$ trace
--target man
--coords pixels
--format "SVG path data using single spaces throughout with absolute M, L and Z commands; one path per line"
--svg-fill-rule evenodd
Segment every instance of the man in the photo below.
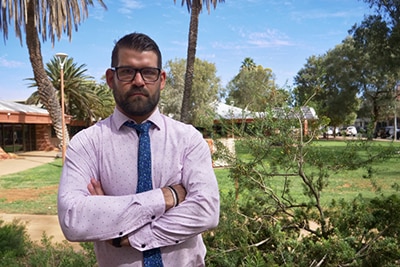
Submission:
M 161 91 L 165 86 L 166 74 L 162 68 L 162 58 L 157 44 L 145 34 L 133 33 L 125 36 L 116 43 L 112 53 L 111 68 L 106 71 L 106 82 L 112 90 L 116 103 L 116 108 L 110 117 L 76 134 L 69 144 L 59 186 L 58 203 L 59 222 L 66 238 L 71 241 L 94 241 L 96 255 L 99 266 L 142 266 L 146 252 L 159 250 L 163 266 L 203 266 L 206 250 L 200 233 L 217 226 L 219 217 L 219 194 L 217 182 L 213 171 L 209 148 L 199 132 L 193 127 L 174 120 L 161 114 L 157 106 Z M 133 127 L 137 124 L 147 124 L 151 121 L 149 133 L 151 149 L 151 171 L 152 189 L 139 193 L 138 176 L 143 169 L 137 165 L 140 160 L 139 145 L 140 137 Z

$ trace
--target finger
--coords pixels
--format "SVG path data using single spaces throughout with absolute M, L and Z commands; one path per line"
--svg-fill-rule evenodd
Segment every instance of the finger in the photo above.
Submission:
M 97 195 L 96 192 L 96 191 L 93 186 L 92 183 L 89 183 L 87 186 L 87 188 L 90 194 L 93 195 Z
M 92 178 L 91 181 L 91 183 L 93 187 L 96 192 L 96 195 L 105 195 L 103 190 L 102 187 L 101 182 L 96 180 L 97 179 Z

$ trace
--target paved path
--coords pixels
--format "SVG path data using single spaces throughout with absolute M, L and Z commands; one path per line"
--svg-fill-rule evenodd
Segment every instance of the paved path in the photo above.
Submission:
M 0 213 L 0 219 L 6 223 L 10 223 L 14 220 L 20 220 L 21 222 L 26 224 L 26 228 L 31 240 L 40 244 L 40 241 L 44 232 L 46 233 L 47 237 L 52 237 L 52 243 L 61 243 L 66 240 L 62 232 L 58 222 L 58 217 L 55 215 L 40 215 L 18 214 L 8 214 Z M 77 250 L 81 248 L 79 243 L 68 242 Z
M 17 154 L 15 159 L 4 159 L 0 160 L 0 176 L 14 173 L 22 171 L 39 166 L 43 164 L 48 163 L 54 161 L 58 153 L 57 151 L 33 151 Z
M 48 237 L 52 237 L 52 243 L 60 243 L 66 240 L 62 232 L 58 222 L 58 217 L 55 215 L 41 215 L 19 214 L 8 214 L 0 213 L 0 219 L 6 223 L 9 223 L 16 219 L 26 224 L 26 228 L 31 240 L 40 243 L 44 231 Z M 32 151 L 19 154 L 18 153 L 16 159 L 6 159 L 0 160 L 0 176 L 15 173 L 39 166 L 44 164 L 53 162 L 56 158 L 58 152 L 54 151 L 44 152 L 46 151 Z M 79 243 L 69 243 L 76 249 L 80 249 Z

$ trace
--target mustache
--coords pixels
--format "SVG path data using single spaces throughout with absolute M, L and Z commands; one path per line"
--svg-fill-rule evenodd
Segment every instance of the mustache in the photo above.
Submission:
M 136 94 L 142 94 L 146 96 L 149 96 L 148 89 L 147 91 L 144 87 L 140 87 L 135 86 L 131 87 L 129 91 L 127 93 L 128 97 L 129 96 Z

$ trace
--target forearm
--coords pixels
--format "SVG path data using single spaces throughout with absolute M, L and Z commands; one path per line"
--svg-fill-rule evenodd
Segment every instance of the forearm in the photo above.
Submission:
M 73 163 L 67 158 L 60 181 L 58 199 L 58 212 L 60 225 L 67 239 L 73 241 L 84 241 L 105 240 L 115 238 L 122 232 L 123 234 L 135 231 L 159 217 L 165 212 L 165 202 L 161 188 L 138 194 L 133 194 L 122 196 L 91 196 L 87 187 L 90 180 L 90 176 L 95 177 L 96 173 L 90 171 L 93 167 L 82 159 L 77 163 Z
M 218 185 L 212 165 L 211 158 L 208 146 L 201 136 L 197 135 L 197 137 L 191 138 L 192 144 L 186 151 L 181 171 L 179 183 L 182 183 L 187 192 L 185 201 L 180 205 L 169 210 L 158 219 L 147 225 L 135 232 L 129 234 L 129 241 L 131 245 L 137 249 L 141 250 L 143 244 L 147 244 L 145 249 L 172 245 L 183 242 L 188 239 L 218 225 L 219 217 L 219 192 Z
M 84 196 L 74 193 L 70 193 L 68 195 L 60 195 L 58 212 L 60 225 L 67 239 L 71 241 L 84 241 L 107 240 L 132 232 L 136 231 L 145 225 L 160 217 L 165 211 L 165 206 L 161 190 L 154 190 L 144 193 L 135 195 L 123 196 Z
M 207 230 L 217 226 L 219 218 L 219 202 L 218 191 L 213 195 L 214 190 L 210 187 L 207 194 L 197 194 L 192 196 L 188 196 L 180 205 L 169 210 L 159 218 L 150 224 L 146 225 L 137 231 L 133 232 L 128 235 L 130 245 L 139 250 L 144 250 L 152 248 L 173 245 L 184 242 L 186 240 Z M 146 244 L 146 248 L 142 248 L 143 244 Z

